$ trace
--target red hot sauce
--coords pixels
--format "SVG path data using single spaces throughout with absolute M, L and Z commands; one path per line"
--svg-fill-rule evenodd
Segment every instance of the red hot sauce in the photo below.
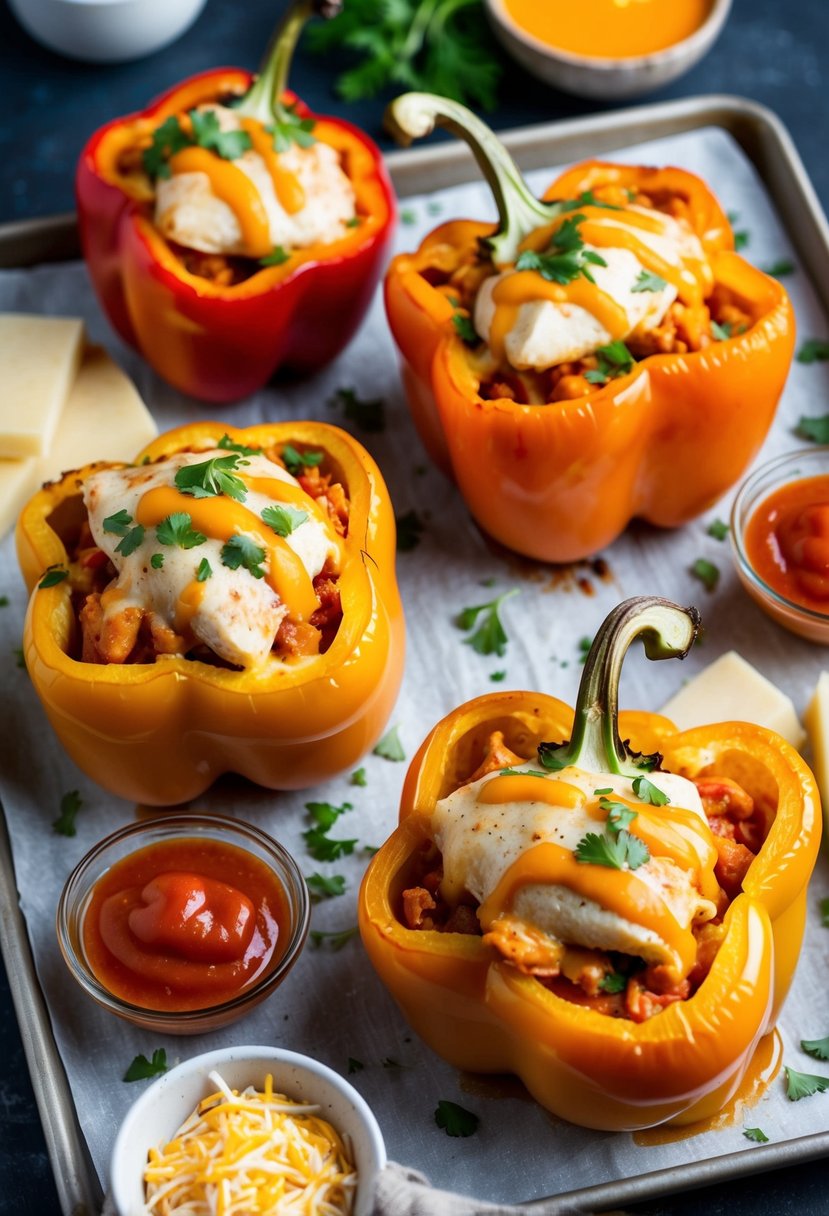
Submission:
M 210 1008 L 238 996 L 276 967 L 290 941 L 288 900 L 279 879 L 266 864 L 244 849 L 219 841 L 195 838 L 178 838 L 149 845 L 114 864 L 95 884 L 83 922 L 82 935 L 87 962 L 101 984 L 119 998 L 139 1007 L 161 1011 L 183 1011 Z
M 753 513 L 745 529 L 745 547 L 747 556 L 754 570 L 770 587 L 783 597 L 815 612 L 829 615 L 829 474 L 794 481 L 783 486 L 768 496 Z

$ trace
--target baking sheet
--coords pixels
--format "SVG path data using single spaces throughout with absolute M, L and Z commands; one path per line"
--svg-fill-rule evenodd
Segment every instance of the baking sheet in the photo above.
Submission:
M 377 1112 L 391 1157 L 423 1169 L 437 1185 L 492 1199 L 524 1200 L 739 1152 L 761 1168 L 764 1150 L 750 1147 L 741 1124 L 668 1144 L 642 1147 L 629 1136 L 585 1132 L 542 1113 L 516 1086 L 463 1077 L 434 1057 L 408 1030 L 354 939 L 338 954 L 308 948 L 281 991 L 247 1019 L 219 1033 L 191 1040 L 154 1037 L 111 1018 L 78 993 L 59 959 L 52 921 L 59 888 L 70 868 L 97 839 L 133 817 L 135 807 L 107 796 L 76 770 L 57 747 L 23 671 L 13 667 L 0 713 L 0 792 L 9 823 L 22 906 L 55 1033 L 93 1161 L 103 1175 L 114 1132 L 137 1089 L 119 1079 L 133 1055 L 164 1045 L 170 1061 L 231 1042 L 277 1043 L 311 1053 L 345 1073 L 350 1056 L 365 1066 L 350 1077 Z M 386 399 L 386 431 L 360 436 L 382 465 L 398 514 L 416 507 L 428 520 L 419 548 L 399 558 L 399 575 L 409 626 L 409 651 L 404 688 L 394 716 L 409 756 L 433 722 L 464 698 L 491 690 L 490 672 L 507 670 L 503 687 L 540 688 L 572 700 L 580 676 L 578 640 L 593 633 L 609 609 L 626 595 L 655 592 L 701 606 L 707 627 L 705 641 L 684 664 L 648 664 L 640 653 L 630 654 L 622 686 L 622 704 L 655 709 L 686 677 L 728 648 L 737 648 L 804 706 L 816 679 L 823 652 L 776 629 L 740 591 L 725 547 L 706 535 L 707 521 L 727 516 L 727 501 L 678 534 L 636 526 L 610 551 L 607 582 L 585 568 L 571 575 L 493 551 L 470 522 L 458 494 L 427 465 L 404 407 L 393 350 L 378 298 L 365 328 L 335 367 L 302 384 L 284 385 L 219 414 L 233 425 L 293 417 L 339 418 L 327 402 L 338 386 Z M 712 129 L 664 139 L 618 155 L 620 159 L 678 163 L 704 175 L 750 236 L 746 255 L 763 266 L 793 253 L 750 162 L 727 133 Z M 81 265 L 0 273 L 0 309 L 84 314 L 92 339 L 103 342 L 134 378 L 162 428 L 220 412 L 188 400 L 157 381 L 152 372 L 114 339 L 99 313 Z M 314 928 L 337 930 L 355 924 L 354 901 L 366 854 L 326 867 L 307 859 L 302 842 L 305 795 L 269 794 L 228 778 L 192 807 L 232 810 L 271 832 L 293 850 L 305 869 L 347 874 L 348 893 L 315 909 Z M 829 868 L 823 860 L 813 885 L 806 949 L 782 1024 L 785 1058 L 795 1069 L 822 1071 L 796 1048 L 800 1037 L 820 1037 L 827 1029 L 820 1002 L 829 935 L 818 923 L 816 902 L 829 888 Z M 367 845 L 379 844 L 393 825 L 405 765 L 368 757 L 366 789 L 349 787 L 347 777 L 314 789 L 313 797 L 355 804 L 342 826 Z M 486 191 L 477 184 L 404 200 L 398 248 L 411 248 L 443 215 L 489 216 Z M 451 621 L 458 611 L 513 586 L 521 590 L 503 609 L 510 642 L 504 660 L 475 655 Z M 788 1104 L 778 1080 L 749 1119 L 777 1143 L 822 1132 L 827 1125 L 824 1097 Z M 775 426 L 760 458 L 799 446 L 790 429 L 801 412 L 821 412 L 829 368 L 795 364 Z M 11 601 L 0 613 L 0 646 L 8 656 L 18 644 L 25 599 L 8 539 L 0 550 L 0 589 Z M 431 1119 L 439 1098 L 451 1098 L 481 1115 L 480 1131 L 467 1141 L 448 1140 Z M 803 338 L 825 336 L 825 320 L 803 269 L 788 281 Z M 62 793 L 76 787 L 84 800 L 74 840 L 50 832 Z M 723 573 L 717 591 L 709 596 L 687 571 L 700 555 L 716 562 Z M 539 190 L 552 173 L 530 175 Z

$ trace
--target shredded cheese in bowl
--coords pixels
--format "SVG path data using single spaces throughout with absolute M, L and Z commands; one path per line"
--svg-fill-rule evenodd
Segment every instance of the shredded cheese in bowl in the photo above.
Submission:
M 145 1173 L 146 1216 L 301 1216 L 347 1216 L 351 1212 L 358 1178 L 346 1144 L 334 1127 L 319 1116 L 319 1106 L 296 1102 L 274 1091 L 272 1076 L 267 1074 L 263 1093 L 250 1086 L 240 1093 L 230 1089 L 216 1071 L 208 1074 L 217 1091 L 203 1100 L 164 1147 L 150 1149 Z

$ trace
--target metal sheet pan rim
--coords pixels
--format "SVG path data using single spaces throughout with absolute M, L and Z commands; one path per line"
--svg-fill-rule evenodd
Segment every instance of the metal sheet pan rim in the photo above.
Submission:
M 808 254 L 804 259 L 827 312 L 829 302 L 829 226 L 789 131 L 770 109 L 743 97 L 713 94 L 512 129 L 499 134 L 520 163 L 533 153 L 543 152 L 549 161 L 568 159 L 571 143 L 583 143 L 580 155 L 596 154 L 589 144 L 591 137 L 600 140 L 602 152 L 711 125 L 723 128 L 745 145 L 738 129 L 742 124 L 765 149 L 770 163 L 760 165 L 752 149 L 745 149 L 766 185 L 799 252 Z M 0 807 L 0 947 L 9 972 L 10 989 L 61 1202 L 65 1216 L 82 1216 L 95 1210 L 100 1201 L 100 1185 L 87 1152 L 39 984 L 23 915 L 17 902 L 10 840 Z M 806 1162 L 829 1153 L 829 1131 L 772 1144 L 529 1201 L 521 1206 L 528 1212 L 562 1213 L 653 1199 L 668 1193 Z M 434 183 L 434 171 L 450 169 L 455 182 L 467 180 L 473 157 L 452 143 L 389 153 L 386 160 L 393 182 L 401 193 L 422 193 L 449 182 Z M 73 213 L 0 223 L 0 268 L 32 265 L 25 253 L 15 264 L 15 253 L 23 245 L 44 251 L 41 261 L 58 260 L 77 235 Z

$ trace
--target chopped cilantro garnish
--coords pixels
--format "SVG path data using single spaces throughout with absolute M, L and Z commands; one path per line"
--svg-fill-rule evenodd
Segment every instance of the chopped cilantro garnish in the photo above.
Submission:
M 762 268 L 764 273 L 770 276 L 779 278 L 787 276 L 796 272 L 796 266 L 794 262 L 788 259 L 781 259 L 776 261 L 767 267 Z
M 427 203 L 426 210 L 430 216 L 435 216 L 442 213 L 443 209 L 443 205 L 439 202 L 434 200 Z
M 124 508 L 112 515 L 104 518 L 102 522 L 102 527 L 105 532 L 121 536 L 126 535 L 130 528 L 133 522 L 132 517 Z
M 619 972 L 612 972 L 607 974 L 600 980 L 599 985 L 600 990 L 609 994 L 618 994 L 625 990 L 627 983 L 627 977 Z
M 810 441 L 820 444 L 829 444 L 829 413 L 821 416 L 801 416 L 795 429 L 795 434 Z
M 399 727 L 396 725 L 388 730 L 373 749 L 373 754 L 390 761 L 401 762 L 406 759 L 406 754 L 398 735 Z
M 799 1072 L 787 1067 L 784 1069 L 786 1078 L 786 1093 L 789 1100 L 794 1101 L 826 1091 L 829 1086 L 829 1077 Z
M 159 569 L 163 568 L 164 562 L 164 554 L 160 552 L 152 553 L 150 560 L 151 567 L 154 569 Z
M 52 823 L 53 832 L 68 837 L 73 837 L 77 834 L 75 822 L 77 813 L 83 803 L 78 790 L 70 790 L 62 796 L 60 804 L 60 814 Z
M 538 745 L 537 751 L 538 759 L 541 764 L 548 772 L 559 771 L 567 766 L 567 762 L 560 758 L 560 754 L 566 745 L 547 742 L 543 742 Z
M 169 159 L 178 152 L 191 145 L 191 139 L 183 130 L 177 116 L 170 116 L 153 132 L 151 145 L 142 152 L 143 167 L 150 178 L 169 178 L 171 174 Z
M 599 808 L 607 814 L 606 829 L 611 835 L 617 834 L 621 831 L 626 830 L 638 815 L 637 810 L 618 800 L 602 796 L 599 802 Z
M 506 776 L 526 776 L 547 779 L 548 773 L 544 771 L 530 769 L 525 770 L 509 767 L 499 769 L 499 775 Z
M 800 1045 L 803 1051 L 817 1059 L 824 1060 L 829 1060 L 829 1037 L 825 1037 L 817 1040 L 801 1040 Z
M 480 338 L 476 331 L 473 323 L 471 317 L 465 314 L 456 312 L 451 319 L 455 330 L 459 338 L 468 346 L 475 346 L 479 344 Z
M 315 125 L 315 120 L 311 118 L 302 118 L 296 112 L 296 103 L 289 105 L 280 105 L 279 113 L 272 126 L 268 128 L 273 137 L 273 146 L 277 153 L 284 153 L 294 144 L 302 148 L 310 148 L 316 141 L 312 133 Z
M 132 1082 L 153 1077 L 165 1073 L 167 1069 L 166 1049 L 160 1048 L 154 1051 L 151 1060 L 141 1053 L 135 1057 L 127 1069 L 123 1077 L 123 1082 Z
M 345 221 L 345 226 L 348 228 L 355 228 L 359 226 L 362 221 L 362 216 L 356 215 Z
M 363 787 L 367 787 L 367 777 L 365 767 L 360 767 L 351 774 L 350 783 L 352 786 Z
M 819 910 L 821 918 L 821 923 L 823 927 L 829 928 L 829 897 L 824 897 L 819 902 Z
M 500 608 L 505 601 L 518 593 L 518 589 L 514 588 L 503 593 L 492 601 L 463 609 L 454 621 L 460 630 L 475 630 L 464 641 L 478 653 L 484 655 L 494 654 L 503 658 L 509 641 L 500 617 Z
M 263 521 L 280 537 L 287 537 L 308 520 L 308 512 L 289 505 L 275 504 L 264 508 L 261 514 Z
M 579 210 L 583 207 L 592 206 L 603 209 L 618 211 L 625 209 L 617 205 L 601 201 L 597 199 L 592 191 L 588 190 L 583 192 L 575 199 L 563 201 L 560 205 L 562 212 L 570 212 Z
M 4 594 L 0 596 L 0 608 L 7 607 L 9 604 L 9 598 Z
M 435 1122 L 439 1128 L 443 1129 L 448 1136 L 465 1138 L 474 1134 L 478 1127 L 480 1120 L 478 1115 L 449 1100 L 439 1100 L 434 1116 Z
M 271 252 L 259 259 L 260 265 L 265 267 L 282 265 L 290 259 L 291 255 L 283 246 L 279 245 L 273 248 Z
M 662 791 L 645 777 L 635 777 L 632 783 L 633 791 L 642 802 L 659 807 L 670 804 L 670 798 Z
M 503 682 L 507 674 L 506 670 L 498 670 L 490 673 L 489 680 L 492 682 L 498 683 Z
M 750 241 L 750 233 L 746 230 L 739 230 L 733 232 L 734 238 L 734 247 L 735 251 L 741 251 L 749 245 Z
M 223 159 L 235 160 L 252 147 L 252 139 L 248 132 L 240 129 L 230 130 L 222 130 L 218 117 L 213 110 L 200 111 L 193 109 L 188 112 L 192 125 L 194 142 L 199 146 L 211 151 Z
M 593 639 L 588 636 L 584 636 L 578 641 L 579 655 L 579 664 L 584 665 L 586 661 L 593 643 Z
M 516 271 L 528 270 L 537 272 L 547 281 L 565 285 L 582 275 L 591 283 L 595 282 L 589 267 L 593 265 L 605 267 L 607 263 L 599 254 L 586 248 L 577 227 L 586 218 L 578 213 L 564 221 L 552 237 L 549 249 L 545 254 L 526 249 L 519 256 L 516 263 Z
M 719 568 L 713 563 L 703 558 L 699 558 L 694 562 L 690 568 L 690 573 L 704 585 L 707 591 L 712 592 L 715 590 L 719 580 L 720 574 Z
M 666 281 L 658 275 L 644 269 L 639 272 L 634 285 L 631 289 L 632 293 L 654 292 L 663 290 L 667 285 Z
M 385 429 L 385 401 L 381 398 L 365 400 L 359 397 L 355 389 L 348 388 L 341 388 L 335 391 L 334 397 L 330 399 L 329 404 L 332 408 L 342 407 L 346 419 L 354 422 L 361 430 L 371 433 L 379 433 Z
M 595 351 L 598 367 L 585 372 L 585 378 L 589 383 L 604 384 L 610 379 L 628 375 L 632 370 L 635 364 L 635 360 L 623 341 L 617 340 L 599 348 Z
M 244 482 L 235 472 L 244 463 L 238 453 L 232 452 L 226 456 L 213 457 L 203 462 L 182 466 L 175 474 L 175 486 L 182 493 L 198 498 L 214 496 L 223 494 L 240 502 L 245 500 L 247 492 Z
M 309 935 L 313 946 L 317 948 L 325 946 L 334 951 L 339 951 L 359 932 L 356 925 L 344 930 L 328 932 L 312 930 Z
M 185 549 L 190 549 L 205 543 L 206 539 L 205 535 L 193 529 L 191 515 L 186 512 L 173 512 L 158 523 L 156 530 L 156 536 L 159 543 L 166 546 L 175 546 Z
M 337 897 L 343 894 L 346 888 L 346 881 L 344 875 L 325 876 L 317 873 L 306 877 L 306 882 L 313 901 L 318 902 L 325 899 Z
M 752 1141 L 759 1143 L 766 1143 L 769 1141 L 769 1137 L 758 1127 L 751 1128 L 744 1128 L 743 1133 L 744 1137 Z
M 261 564 L 266 560 L 266 550 L 246 536 L 237 534 L 233 536 L 223 545 L 220 556 L 223 565 L 232 570 L 237 570 L 240 566 L 244 568 L 258 580 L 266 576 Z
M 425 526 L 417 511 L 413 509 L 402 515 L 396 516 L 397 531 L 396 536 L 396 547 L 398 552 L 409 552 L 416 548 L 419 543 Z
M 587 833 L 578 843 L 573 853 L 578 863 L 600 865 L 610 868 L 635 870 L 648 861 L 650 856 L 648 848 L 642 841 L 624 829 L 613 835 L 593 833 Z
M 332 840 L 326 834 L 342 814 L 352 809 L 352 805 L 345 801 L 340 807 L 330 803 L 313 801 L 305 804 L 306 809 L 314 822 L 314 826 L 306 830 L 303 835 L 308 851 L 316 861 L 333 861 L 352 853 L 357 843 L 357 839 L 341 840 Z
M 232 440 L 226 432 L 218 441 L 217 446 L 220 449 L 235 452 L 245 456 L 259 455 L 263 453 L 262 447 L 251 447 Z
M 297 477 L 307 468 L 320 466 L 325 454 L 321 451 L 307 451 L 301 452 L 292 445 L 286 444 L 281 451 L 280 456 L 288 472 Z
M 138 524 L 133 527 L 124 535 L 119 543 L 116 547 L 115 551 L 126 557 L 136 550 L 143 542 L 145 534 L 145 529 L 143 525 Z
M 810 339 L 802 344 L 797 354 L 797 361 L 804 364 L 811 364 L 818 361 L 825 361 L 829 360 L 829 341 L 814 339 Z
M 213 574 L 212 568 L 207 558 L 203 558 L 199 564 L 196 574 L 196 580 L 199 582 L 206 582 Z
M 708 535 L 719 541 L 724 541 L 728 535 L 730 526 L 720 519 L 715 519 L 709 525 L 706 531 Z
M 16 666 L 20 669 L 26 670 L 26 665 L 24 652 L 22 647 L 17 647 L 12 650 L 16 657 Z
M 56 565 L 48 567 L 38 585 L 38 589 L 46 589 L 56 585 L 67 579 L 69 575 L 68 569 Z
M 729 339 L 732 335 L 732 325 L 729 323 L 719 323 L 712 319 L 710 324 L 711 332 L 715 339 L 719 341 L 723 341 Z
M 416 222 L 416 214 L 411 208 L 406 208 L 401 210 L 399 214 L 400 222 L 405 225 L 414 225 Z

